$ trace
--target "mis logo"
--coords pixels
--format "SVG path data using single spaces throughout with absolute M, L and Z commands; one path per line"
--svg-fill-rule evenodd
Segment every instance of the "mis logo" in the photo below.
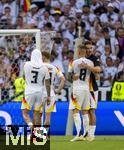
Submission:
M 45 145 L 47 141 L 47 130 L 43 127 L 35 127 L 33 130 L 27 126 L 9 126 L 7 127 L 6 128 L 6 145 L 33 145 L 31 144 L 36 145 Z M 28 138 L 31 136 L 32 134 L 32 136 L 31 140 Z

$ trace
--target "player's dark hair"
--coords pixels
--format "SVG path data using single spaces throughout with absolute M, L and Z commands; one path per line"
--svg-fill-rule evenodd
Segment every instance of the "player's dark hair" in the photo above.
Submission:
M 87 45 L 92 45 L 93 44 L 92 41 L 87 41 L 83 44 L 86 46 Z
M 42 53 L 42 57 L 43 56 L 48 59 L 50 59 L 50 53 L 45 51 L 43 51 Z

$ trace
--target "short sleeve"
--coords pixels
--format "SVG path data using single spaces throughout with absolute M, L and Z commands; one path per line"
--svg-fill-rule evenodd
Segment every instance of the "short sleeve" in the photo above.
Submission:
M 61 72 L 60 68 L 56 67 L 56 73 L 59 78 L 64 77 L 62 72 Z
M 45 78 L 46 80 L 51 78 L 50 77 L 49 71 L 47 67 L 45 67 Z

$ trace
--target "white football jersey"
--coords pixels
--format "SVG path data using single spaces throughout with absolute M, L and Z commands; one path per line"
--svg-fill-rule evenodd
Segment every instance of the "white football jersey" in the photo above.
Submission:
M 64 77 L 61 71 L 58 67 L 56 67 L 53 65 L 48 63 L 44 63 L 44 64 L 48 69 L 50 75 L 51 89 L 51 96 L 55 96 L 54 87 L 54 82 L 56 77 L 60 78 L 63 77 Z M 46 89 L 44 85 L 44 97 L 48 96 L 47 95 Z
M 90 75 L 91 71 L 87 69 L 83 68 L 81 69 L 77 66 L 82 63 L 83 63 L 87 64 L 91 66 L 94 66 L 93 62 L 90 60 L 86 58 L 82 57 L 83 58 L 77 59 L 71 63 L 69 64 L 69 68 L 68 72 L 73 73 L 79 75 L 79 76 L 78 80 L 74 80 L 73 83 L 73 88 L 80 88 L 80 87 L 82 88 L 89 89 L 89 85 Z
M 32 94 L 36 92 L 42 92 L 43 90 L 44 84 L 44 80 L 46 79 L 50 79 L 50 77 L 49 72 L 47 68 L 43 63 L 40 67 L 36 67 L 32 66 L 32 65 L 31 61 L 27 62 L 26 62 L 24 66 L 24 70 L 25 82 L 26 86 L 25 84 L 25 94 Z

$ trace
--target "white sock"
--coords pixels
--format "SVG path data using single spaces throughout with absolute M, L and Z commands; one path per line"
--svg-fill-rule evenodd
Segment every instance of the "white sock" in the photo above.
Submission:
M 89 128 L 89 134 L 88 132 L 89 136 L 94 137 L 95 135 L 96 125 L 90 125 Z
M 89 118 L 88 114 L 84 114 L 86 115 L 82 115 L 83 119 L 83 123 L 84 133 L 83 135 L 87 134 L 85 133 L 89 131 Z
M 77 135 L 78 137 L 81 129 L 81 121 L 80 114 L 79 113 L 75 113 L 74 115 L 73 113 L 74 122 L 76 127 Z

